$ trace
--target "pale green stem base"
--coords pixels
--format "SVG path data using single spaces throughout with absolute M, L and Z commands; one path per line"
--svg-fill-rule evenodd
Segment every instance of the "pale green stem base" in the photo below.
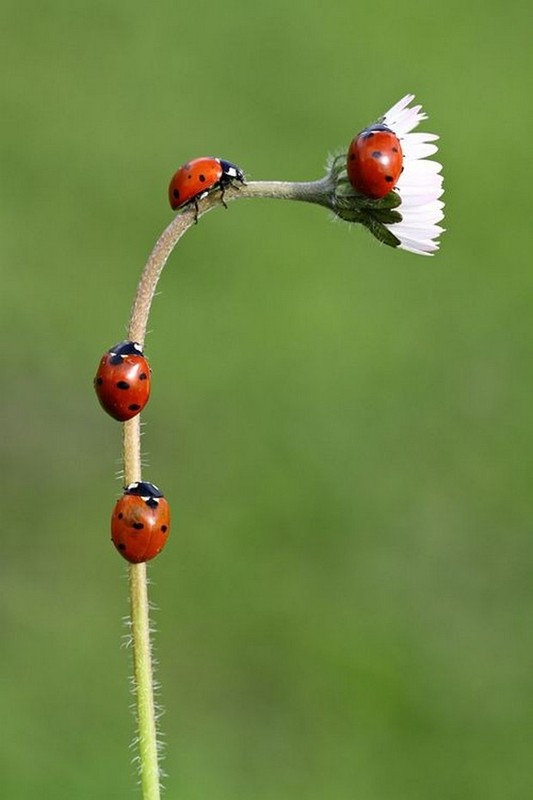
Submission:
M 160 778 L 157 745 L 157 735 L 151 657 L 146 570 L 146 563 L 131 564 L 129 574 L 131 626 L 131 633 L 133 652 L 133 665 L 137 715 L 138 735 L 138 752 L 143 800 L 160 800 Z

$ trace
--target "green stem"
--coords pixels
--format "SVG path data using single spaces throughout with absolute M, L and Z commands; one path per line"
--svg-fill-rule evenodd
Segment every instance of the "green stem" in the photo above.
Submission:
M 175 217 L 158 239 L 151 253 L 145 266 L 138 285 L 130 317 L 128 336 L 131 341 L 135 341 L 143 346 L 145 338 L 147 325 L 152 302 L 160 275 L 170 255 L 180 238 L 194 222 L 194 211 L 190 209 L 184 213 Z
M 147 587 L 146 563 L 130 564 L 129 581 L 131 632 L 139 768 L 143 800 L 160 800 L 160 775 L 157 744 L 157 733 L 150 637 L 149 605 Z M 192 215 L 181 215 L 173 220 L 158 240 L 141 275 L 131 312 L 128 338 L 143 345 L 151 306 L 160 274 L 174 246 L 194 220 Z M 123 459 L 125 484 L 142 480 L 140 436 L 140 415 L 123 424 Z
M 138 751 L 143 800 L 160 800 L 160 777 L 157 746 L 157 736 L 152 669 L 149 621 L 149 610 L 146 573 L 146 563 L 130 564 L 129 578 L 130 594 L 131 632 L 133 652 L 133 666 L 138 732 Z
M 143 796 L 143 800 L 160 800 L 160 775 L 157 746 L 157 735 L 150 636 L 149 607 L 147 588 L 146 563 L 130 564 L 129 577 L 131 632 L 133 655 L 134 688 L 137 722 L 139 766 Z M 194 208 L 188 208 L 174 218 L 157 241 L 140 278 L 130 316 L 128 338 L 143 346 L 152 302 L 160 275 L 171 253 L 183 234 L 195 223 L 196 216 Z M 223 199 L 267 198 L 301 200 L 331 207 L 331 184 L 327 178 L 319 181 L 303 183 L 275 182 L 252 182 L 239 187 L 228 187 Z M 123 459 L 125 484 L 142 480 L 140 436 L 140 416 L 123 423 Z M 218 206 L 221 199 L 219 192 L 214 192 L 202 201 L 198 217 Z
M 328 208 L 332 208 L 332 196 L 334 188 L 330 178 L 327 176 L 321 180 L 305 182 L 260 181 L 247 183 L 243 186 L 231 190 L 231 199 L 246 198 L 266 198 L 291 200 L 307 202 L 322 205 Z

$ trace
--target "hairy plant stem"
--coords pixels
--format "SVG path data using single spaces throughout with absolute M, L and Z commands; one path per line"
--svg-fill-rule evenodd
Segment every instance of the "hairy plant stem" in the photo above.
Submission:
M 136 700 L 138 756 L 143 800 L 160 800 L 160 779 L 157 743 L 157 734 L 151 654 L 149 619 L 149 606 L 147 588 L 146 563 L 130 565 L 129 579 L 130 593 L 131 634 L 133 653 L 133 672 Z
M 157 735 L 152 666 L 146 564 L 130 564 L 129 580 L 132 646 L 139 763 L 143 800 L 160 800 L 160 776 L 157 746 Z M 199 217 L 221 204 L 220 192 L 214 192 L 202 201 L 197 216 L 194 208 L 190 207 L 174 218 L 159 238 L 150 255 L 140 278 L 131 312 L 128 333 L 129 340 L 137 342 L 143 347 L 152 302 L 160 275 L 172 251 L 184 233 L 192 226 Z M 327 177 L 319 181 L 300 183 L 278 182 L 251 182 L 238 187 L 229 187 L 224 194 L 224 201 L 251 198 L 286 199 L 315 203 L 331 208 L 332 185 Z M 140 434 L 140 416 L 123 423 L 123 463 L 125 484 L 142 480 Z

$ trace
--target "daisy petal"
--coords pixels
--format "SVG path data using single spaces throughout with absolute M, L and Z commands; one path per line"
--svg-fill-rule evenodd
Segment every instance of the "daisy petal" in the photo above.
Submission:
M 400 242 L 399 248 L 419 254 L 430 255 L 437 251 L 439 246 L 438 238 L 444 230 L 438 223 L 444 218 L 443 208 L 445 204 L 439 199 L 443 193 L 442 165 L 438 161 L 427 160 L 439 150 L 433 142 L 439 139 L 437 135 L 423 132 L 411 133 L 419 123 L 427 118 L 420 105 L 411 105 L 415 95 L 409 94 L 396 103 L 382 118 L 384 124 L 388 126 L 400 139 L 404 161 L 404 168 L 395 188 L 402 201 L 397 209 L 402 217 L 402 222 L 385 225 Z
M 408 157 L 410 159 L 423 159 L 435 154 L 438 150 L 437 145 L 428 143 L 413 143 L 405 140 L 402 144 L 402 150 L 404 157 Z

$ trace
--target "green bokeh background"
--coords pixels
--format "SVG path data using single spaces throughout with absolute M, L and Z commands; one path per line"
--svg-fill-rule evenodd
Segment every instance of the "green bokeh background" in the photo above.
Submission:
M 213 153 L 237 162 L 252 179 L 307 180 L 321 176 L 325 158 L 410 90 L 431 115 L 425 128 L 440 133 L 448 212 L 441 252 L 432 260 L 389 250 L 361 229 L 332 223 L 321 208 L 269 201 L 239 202 L 210 214 L 183 239 L 162 277 L 146 347 L 154 372 L 153 395 L 144 417 L 145 477 L 163 487 L 173 507 L 173 532 L 166 551 L 150 567 L 166 750 L 169 800 L 427 800 L 521 800 L 533 794 L 532 486 L 533 272 L 530 253 L 531 3 L 370 3 L 126 2 L 5 0 L 1 13 L 1 257 L 3 554 L 1 559 L 0 794 L 7 798 L 128 798 L 138 795 L 131 760 L 130 653 L 120 647 L 127 607 L 127 569 L 109 544 L 109 514 L 119 490 L 120 426 L 100 412 L 90 384 L 101 353 L 124 336 L 137 277 L 156 238 L 172 217 L 165 194 L 170 175 L 187 158 Z

